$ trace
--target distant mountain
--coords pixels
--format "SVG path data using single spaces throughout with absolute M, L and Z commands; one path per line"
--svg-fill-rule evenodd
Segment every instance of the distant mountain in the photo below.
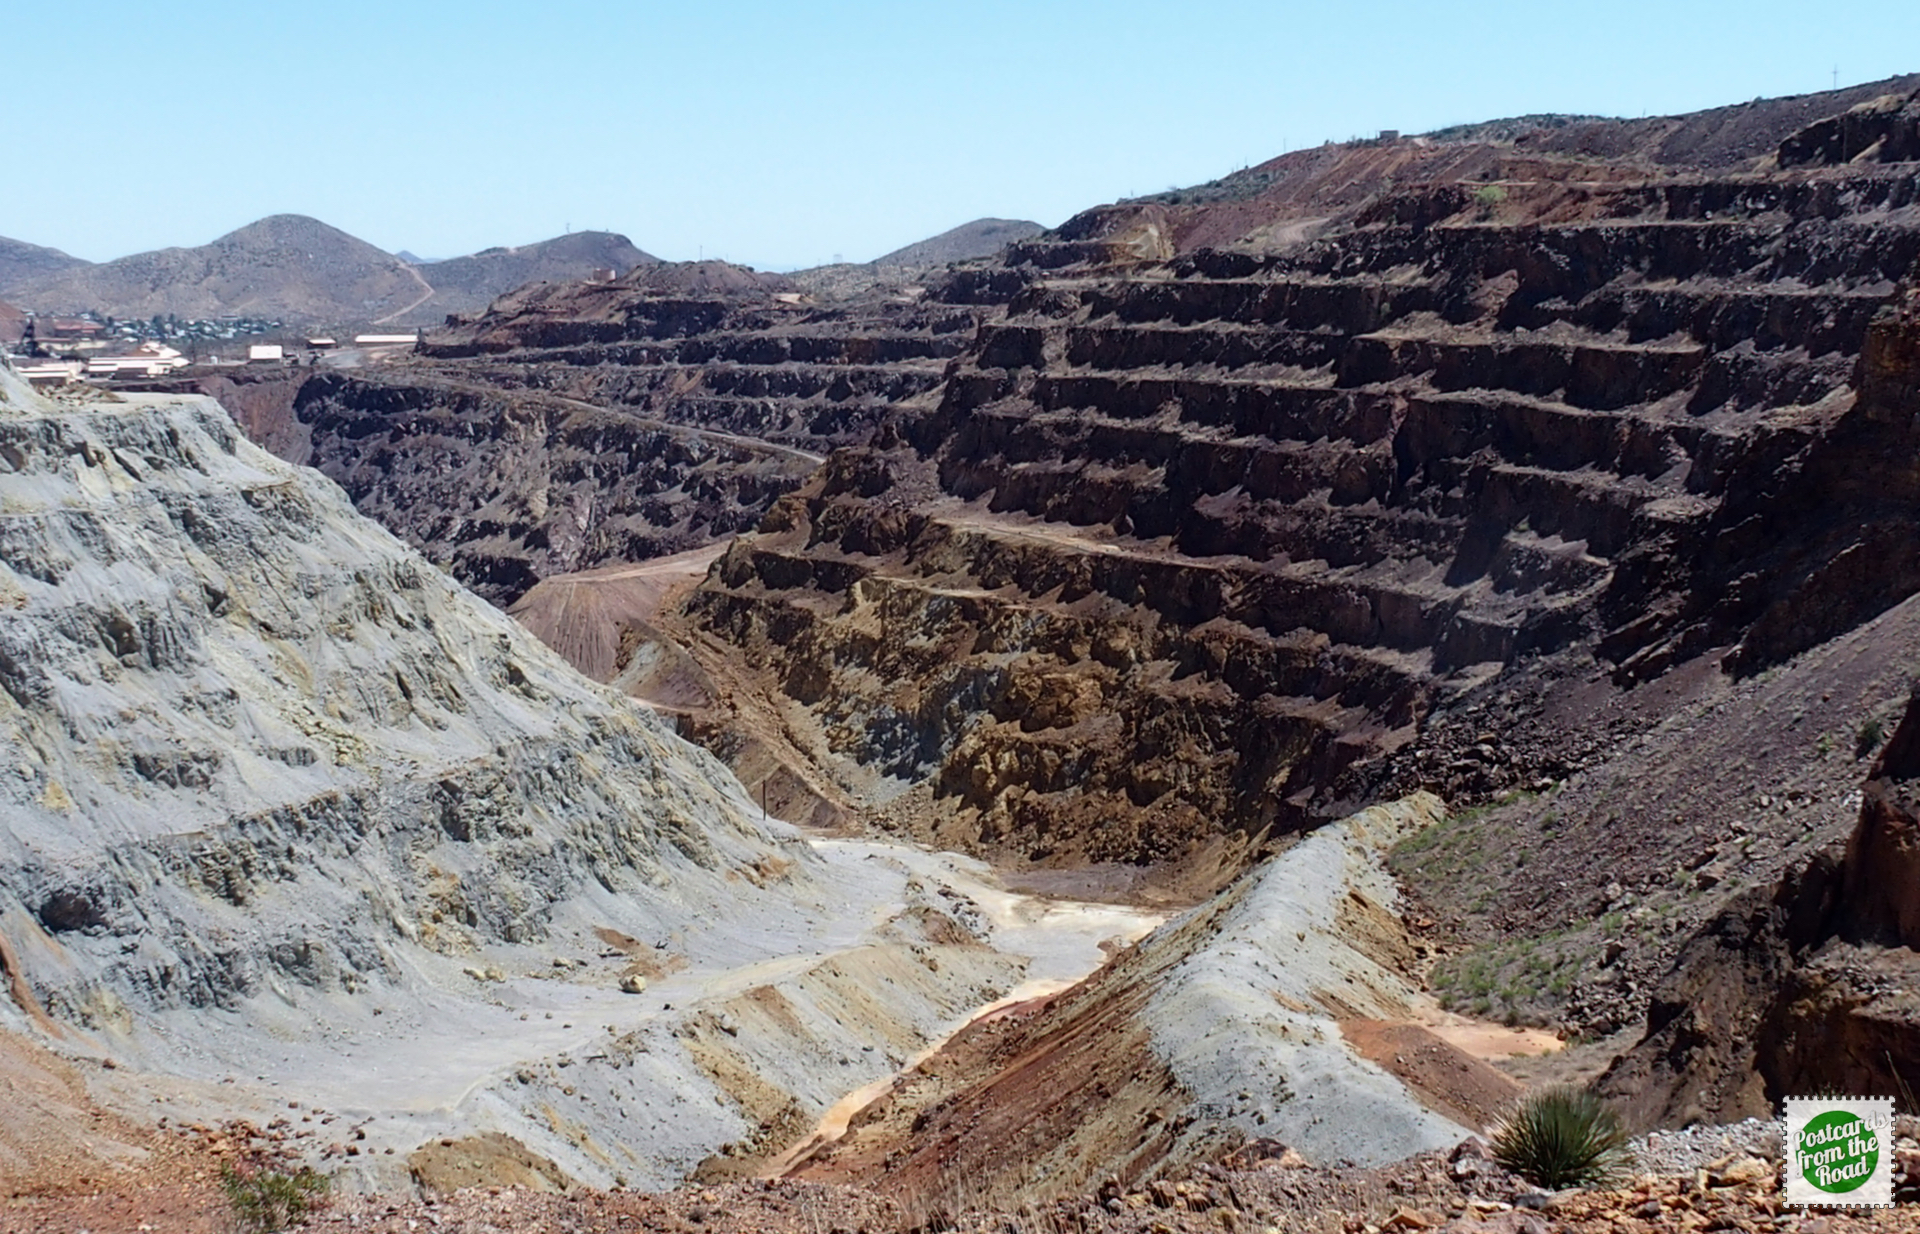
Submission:
M 866 263 L 838 263 L 790 272 L 787 277 L 812 296 L 831 301 L 900 294 L 931 271 L 955 262 L 992 256 L 1009 244 L 1042 234 L 1046 229 L 1034 221 L 981 218 L 895 250 Z
M 174 313 L 182 317 L 211 317 L 232 313 L 303 320 L 374 320 L 417 302 L 432 291 L 403 262 L 378 248 L 316 220 L 299 215 L 276 215 L 236 230 L 202 247 L 161 249 L 104 263 L 78 265 L 0 289 L 11 299 L 44 314 L 94 310 L 122 318 Z
M 0 343 L 12 343 L 23 337 L 26 323 L 25 315 L 17 307 L 0 300 Z
M 11 294 L 16 288 L 34 280 L 51 276 L 70 269 L 88 267 L 91 263 L 58 250 L 0 237 L 0 295 Z
M 407 315 L 407 319 L 437 322 L 447 314 L 478 312 L 504 292 L 537 281 L 567 281 L 587 277 L 604 270 L 622 276 L 638 265 L 657 264 L 659 259 L 635 247 L 626 236 L 607 232 L 583 231 L 524 246 L 491 248 L 469 256 L 419 263 L 416 268 L 434 290 L 434 295 Z
M 619 274 L 656 260 L 617 234 L 585 231 L 515 248 L 493 248 L 471 256 L 415 264 L 310 217 L 278 214 L 239 229 L 204 246 L 161 249 L 95 265 L 56 250 L 0 239 L 0 296 L 43 315 L 90 310 L 122 318 L 170 314 L 188 318 L 240 314 L 314 323 L 384 322 L 397 325 L 438 323 L 447 313 L 481 311 L 493 298 L 531 281 L 581 279 L 610 268 Z
M 1041 224 L 1027 220 L 980 218 L 886 254 L 869 263 L 874 266 L 935 266 L 992 255 L 1008 244 L 1035 236 L 1046 230 Z

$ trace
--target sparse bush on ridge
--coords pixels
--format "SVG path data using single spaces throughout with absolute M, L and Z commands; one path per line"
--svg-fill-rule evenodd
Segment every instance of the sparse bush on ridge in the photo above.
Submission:
M 1527 1096 L 1495 1132 L 1492 1146 L 1495 1159 L 1502 1167 L 1545 1189 L 1556 1190 L 1572 1186 L 1590 1187 L 1603 1184 L 1624 1174 L 1628 1162 L 1626 1147 L 1628 1137 L 1615 1111 L 1596 1095 L 1584 1089 L 1558 1085 Z
M 222 1170 L 221 1185 L 227 1199 L 232 1228 L 240 1234 L 277 1234 L 297 1223 L 311 1211 L 330 1189 L 330 1180 L 307 1166 L 291 1173 L 267 1169 L 242 1171 L 229 1166 Z

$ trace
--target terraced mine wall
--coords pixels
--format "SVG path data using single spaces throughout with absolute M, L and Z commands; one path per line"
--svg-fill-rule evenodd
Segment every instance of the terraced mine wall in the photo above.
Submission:
M 684 758 L 684 747 L 648 717 L 613 707 L 508 621 L 477 607 L 427 564 L 351 512 L 335 489 L 251 450 L 216 405 L 192 400 L 164 406 L 0 417 L 10 505 L 1 552 L 10 613 L 0 632 L 0 682 L 14 757 L 6 810 L 6 914 L 25 976 L 48 1009 L 87 1022 L 114 1020 L 114 1007 L 223 1007 L 284 984 L 347 992 L 400 975 L 386 937 L 456 954 L 480 941 L 535 942 L 547 933 L 549 905 L 569 890 L 604 881 L 642 894 L 671 883 L 679 906 L 650 926 L 671 931 L 698 902 L 732 898 L 727 874 L 779 856 L 784 847 L 731 811 L 721 769 Z
M 505 606 L 543 577 L 613 561 L 639 560 L 694 548 L 753 527 L 776 497 L 797 485 L 818 461 L 810 452 L 707 430 L 694 423 L 604 410 L 577 401 L 542 394 L 505 392 L 428 373 L 394 377 L 320 374 L 303 381 L 293 402 L 292 415 L 307 431 L 310 464 L 343 486 L 361 512 L 395 530 L 478 593 Z
M 438 361 L 463 361 L 473 378 L 494 386 L 551 390 L 595 403 L 819 451 L 865 441 L 886 407 L 937 386 L 946 363 L 967 348 L 977 317 L 965 308 L 880 293 L 836 305 L 815 304 L 784 280 L 710 262 L 640 269 L 610 284 L 539 286 L 502 298 L 483 315 L 454 319 L 422 342 L 420 355 Z
M 506 607 L 541 578 L 698 548 L 754 527 L 778 496 L 795 488 L 829 450 L 868 441 L 887 408 L 938 387 L 944 368 L 972 339 L 976 313 L 965 307 L 871 298 L 829 308 L 799 303 L 783 282 L 714 263 L 689 263 L 673 289 L 660 289 L 661 269 L 643 266 L 621 282 L 536 286 L 430 335 L 413 363 L 354 370 L 204 376 L 158 388 L 193 390 L 220 398 L 252 438 L 292 462 L 314 466 L 347 489 L 357 506 L 493 602 Z
M 930 281 L 923 296 L 817 306 L 775 280 L 731 267 L 657 268 L 614 283 L 528 289 L 429 338 L 422 367 L 311 398 L 298 421 L 362 505 L 501 604 L 541 577 L 715 540 L 752 525 L 660 637 L 700 645 L 716 680 L 756 674 L 765 740 L 746 741 L 724 705 L 686 727 L 732 758 L 797 757 L 833 808 L 877 801 L 897 826 L 939 844 L 1052 863 L 1189 861 L 1225 874 L 1269 838 L 1422 785 L 1468 801 L 1560 781 L 1586 764 L 1600 738 L 1543 728 L 1559 682 L 1594 678 L 1622 692 L 1702 660 L 1755 673 L 1851 629 L 1920 587 L 1910 520 L 1913 390 L 1898 302 L 1920 261 L 1913 164 L 1897 162 L 1910 107 L 1875 101 L 1840 130 L 1807 129 L 1758 162 L 1732 158 L 1819 100 L 1637 127 L 1659 156 L 1594 163 L 1482 140 L 1412 156 L 1368 146 L 1191 203 L 1125 202 Z M 830 458 L 806 480 L 763 454 L 676 463 L 676 445 L 590 417 L 544 426 L 572 398 L 744 450 L 751 441 Z
M 1497 211 L 1453 186 L 1405 191 L 1367 209 L 1344 235 L 1272 255 L 1205 250 L 1159 264 L 1087 268 L 1080 248 L 1008 271 L 1011 300 L 950 372 L 936 403 L 907 404 L 889 438 L 842 453 L 731 550 L 688 606 L 691 623 L 738 646 L 820 721 L 822 757 L 926 789 L 912 825 L 936 841 L 1047 861 L 1152 861 L 1305 826 L 1389 790 L 1423 784 L 1468 798 L 1567 774 L 1563 751 L 1528 734 L 1546 680 L 1595 667 L 1624 688 L 1712 651 L 1734 672 L 1760 669 L 1854 626 L 1920 586 L 1910 510 L 1915 429 L 1896 301 L 1920 261 L 1913 168 L 1873 165 L 1790 174 L 1663 177 L 1631 184 L 1512 184 Z M 1453 703 L 1478 691 L 1510 700 L 1494 717 L 1448 722 Z

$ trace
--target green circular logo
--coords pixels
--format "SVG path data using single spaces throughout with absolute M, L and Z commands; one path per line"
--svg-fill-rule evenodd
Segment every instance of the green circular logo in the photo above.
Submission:
M 1853 1191 L 1867 1182 L 1877 1168 L 1880 1153 L 1878 1137 L 1859 1116 L 1844 1110 L 1830 1110 L 1809 1120 L 1800 1133 L 1797 1149 L 1798 1166 L 1805 1181 L 1822 1192 L 1837 1194 Z

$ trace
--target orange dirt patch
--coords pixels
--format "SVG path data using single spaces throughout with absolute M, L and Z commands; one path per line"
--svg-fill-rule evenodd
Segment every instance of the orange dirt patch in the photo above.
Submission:
M 1432 1034 L 1478 1059 L 1495 1061 L 1557 1053 L 1565 1048 L 1565 1042 L 1552 1033 L 1538 1029 L 1519 1029 L 1451 1015 L 1423 1024 Z
M 1342 1020 L 1339 1026 L 1349 1045 L 1360 1055 L 1398 1077 L 1428 1107 L 1470 1128 L 1483 1129 L 1497 1121 L 1522 1093 L 1514 1081 L 1427 1028 L 1411 1023 L 1361 1019 Z
M 622 632 L 634 626 L 649 630 L 663 609 L 680 592 L 695 586 L 726 547 L 725 542 L 670 556 L 543 579 L 510 607 L 508 613 L 585 675 L 598 681 L 611 682 L 624 666 Z

